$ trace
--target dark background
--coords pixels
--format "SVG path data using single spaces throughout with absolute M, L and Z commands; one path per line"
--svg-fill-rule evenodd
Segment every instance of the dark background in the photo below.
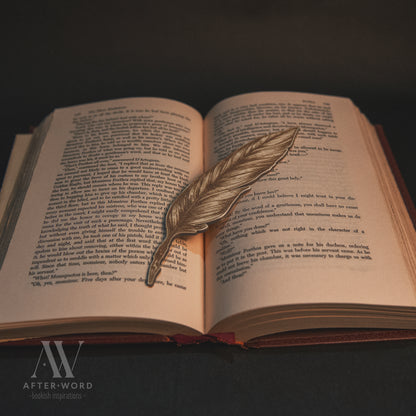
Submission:
M 263 90 L 279 90 L 312 92 L 350 97 L 372 121 L 383 125 L 412 197 L 416 200 L 416 183 L 414 171 L 414 116 L 416 107 L 416 8 L 414 1 L 213 1 L 131 2 L 115 1 L 64 2 L 21 1 L 2 9 L 0 16 L 0 134 L 0 178 L 4 173 L 15 133 L 25 133 L 56 107 L 130 96 L 163 96 L 186 102 L 204 114 L 218 101 L 233 94 Z M 3 414 L 72 414 L 156 414 L 161 415 L 202 414 L 244 414 L 264 412 L 275 414 L 410 414 L 416 407 L 416 341 L 348 345 L 287 348 L 253 351 L 217 345 L 181 347 L 162 345 L 82 347 L 77 367 L 77 376 L 93 382 L 94 387 L 83 400 L 43 401 L 29 399 L 22 390 L 23 383 L 31 376 L 41 347 L 0 348 L 0 409 Z

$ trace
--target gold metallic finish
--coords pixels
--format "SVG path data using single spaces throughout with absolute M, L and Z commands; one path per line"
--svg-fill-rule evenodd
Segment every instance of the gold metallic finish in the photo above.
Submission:
M 219 162 L 185 188 L 172 204 L 167 212 L 165 220 L 166 236 L 164 240 L 154 253 L 152 261 L 149 267 L 146 282 L 149 287 L 153 286 L 157 277 L 160 272 L 162 263 L 167 254 L 174 239 L 186 235 L 193 235 L 207 230 L 208 226 L 224 218 L 242 195 L 251 190 L 251 185 L 262 176 L 270 171 L 286 155 L 293 144 L 299 128 L 295 127 L 284 131 L 263 136 L 244 145 Z

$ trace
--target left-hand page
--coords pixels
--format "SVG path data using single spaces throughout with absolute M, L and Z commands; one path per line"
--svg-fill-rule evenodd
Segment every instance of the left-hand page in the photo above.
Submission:
M 202 171 L 202 117 L 197 111 L 186 105 L 172 100 L 156 98 L 128 98 L 54 110 L 50 126 L 41 148 L 0 273 L 0 330 L 52 321 L 124 319 L 141 319 L 150 332 L 153 323 L 165 322 L 203 332 L 203 239 L 201 235 L 184 240 L 175 240 L 154 287 L 148 288 L 144 282 L 153 251 L 164 237 L 164 216 L 168 206 L 185 185 Z

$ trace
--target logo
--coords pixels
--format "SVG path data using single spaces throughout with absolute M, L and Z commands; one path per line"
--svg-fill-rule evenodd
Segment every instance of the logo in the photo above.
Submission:
M 76 375 L 77 371 L 75 371 L 80 351 L 84 341 L 78 341 L 78 346 L 74 355 L 73 348 L 69 349 L 63 346 L 63 341 L 41 341 L 42 347 L 33 371 L 30 377 L 23 385 L 23 390 L 29 393 L 29 397 L 33 399 L 52 400 L 62 400 L 66 399 L 75 400 L 83 399 L 88 391 L 92 390 L 94 384 L 90 381 L 80 380 Z
M 78 341 L 79 346 L 77 352 L 71 366 L 62 345 L 63 341 L 54 341 L 55 346 L 58 352 L 59 357 L 61 361 L 59 368 L 58 366 L 50 346 L 50 341 L 41 341 L 43 347 L 41 351 L 34 371 L 31 378 L 37 378 L 36 374 L 44 352 L 45 352 L 47 358 L 51 369 L 53 374 L 52 378 L 62 378 L 61 369 L 64 369 L 65 378 L 74 378 L 73 370 L 75 366 L 81 347 L 84 341 Z

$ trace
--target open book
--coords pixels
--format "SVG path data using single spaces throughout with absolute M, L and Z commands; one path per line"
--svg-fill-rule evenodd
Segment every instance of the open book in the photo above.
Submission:
M 205 118 L 188 105 L 164 98 L 129 98 L 58 109 L 48 116 L 29 139 L 23 136 L 17 138 L 3 186 L 0 206 L 3 212 L 1 243 L 0 339 L 4 340 L 82 333 L 145 333 L 165 336 L 232 333 L 237 342 L 284 331 L 315 328 L 416 328 L 416 269 L 415 230 L 374 128 L 349 99 L 300 93 L 263 92 L 234 96 L 215 105 Z M 301 128 L 295 142 L 285 159 L 253 185 L 252 190 L 242 198 L 226 221 L 206 233 L 176 240 L 152 289 L 144 284 L 153 251 L 164 237 L 163 218 L 170 203 L 191 180 L 247 141 L 294 126 Z

